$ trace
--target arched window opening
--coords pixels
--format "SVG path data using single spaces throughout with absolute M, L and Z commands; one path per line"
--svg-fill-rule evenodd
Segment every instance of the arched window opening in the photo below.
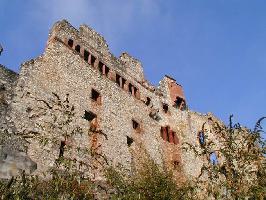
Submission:
M 198 135 L 199 142 L 201 146 L 204 146 L 205 144 L 205 136 L 203 131 L 200 131 Z
M 216 165 L 218 164 L 218 160 L 217 156 L 215 152 L 211 152 L 213 153 L 210 153 L 210 160 L 211 164 Z

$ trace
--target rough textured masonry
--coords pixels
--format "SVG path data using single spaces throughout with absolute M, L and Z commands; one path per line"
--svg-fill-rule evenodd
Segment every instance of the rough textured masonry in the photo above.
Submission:
M 3 134 L 11 134 L 13 138 L 18 135 L 22 138 L 21 145 L 25 142 L 25 148 L 17 149 L 19 155 L 23 152 L 27 153 L 25 159 L 31 172 L 37 167 L 34 173 L 39 174 L 54 166 L 57 159 L 63 156 L 70 158 L 78 163 L 81 170 L 86 164 L 92 167 L 87 173 L 97 179 L 97 173 L 100 169 L 101 162 L 115 166 L 122 166 L 130 171 L 136 162 L 147 155 L 160 165 L 164 164 L 174 171 L 176 177 L 191 177 L 199 175 L 202 161 L 191 152 L 182 150 L 181 144 L 187 142 L 200 145 L 199 134 L 204 123 L 206 127 L 213 116 L 209 114 L 205 115 L 193 112 L 188 109 L 182 86 L 177 83 L 173 78 L 166 76 L 161 80 L 158 87 L 151 85 L 144 77 L 142 65 L 139 61 L 125 52 L 118 58 L 111 54 L 103 37 L 86 25 L 81 25 L 78 30 L 63 19 L 56 23 L 51 30 L 44 54 L 22 64 L 19 75 L 6 69 L 1 65 L 0 69 L 1 127 Z M 95 154 L 83 153 L 88 148 Z M 8 154 L 4 155 L 2 162 L 8 159 Z M 71 115 L 71 120 L 65 120 L 66 115 Z M 97 160 L 92 158 L 98 155 Z M 4 143 L 2 147 L 7 147 Z

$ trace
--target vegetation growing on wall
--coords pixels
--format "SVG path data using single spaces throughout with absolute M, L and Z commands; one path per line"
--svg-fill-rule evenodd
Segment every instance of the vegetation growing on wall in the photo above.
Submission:
M 266 181 L 265 142 L 262 138 L 263 130 L 261 126 L 262 118 L 257 122 L 254 130 L 247 129 L 237 124 L 233 124 L 231 115 L 229 126 L 213 121 L 211 130 L 218 138 L 221 145 L 217 146 L 208 136 L 208 132 L 205 128 L 205 123 L 202 127 L 202 133 L 204 133 L 204 140 L 201 141 L 200 148 L 187 143 L 183 145 L 185 149 L 194 151 L 195 155 L 204 160 L 200 176 L 191 181 L 180 184 L 173 178 L 172 173 L 165 168 L 156 164 L 149 156 L 140 163 L 139 167 L 127 174 L 122 170 L 110 166 L 103 156 L 90 147 L 82 153 L 90 155 L 91 159 L 103 160 L 102 164 L 104 171 L 104 184 L 100 184 L 96 182 L 79 170 L 77 161 L 64 156 L 64 144 L 59 147 L 58 152 L 58 159 L 56 159 L 54 167 L 46 174 L 46 178 L 26 175 L 23 172 L 20 177 L 0 182 L 0 199 L 95 199 L 99 193 L 104 193 L 102 197 L 113 199 L 189 199 L 204 199 L 208 198 L 221 199 L 243 199 L 247 198 L 254 199 L 266 199 Z M 58 143 L 58 138 L 68 138 L 77 134 L 84 134 L 78 126 L 74 124 L 73 117 L 75 114 L 75 108 L 70 105 L 68 97 L 63 101 L 54 93 L 55 100 L 52 103 L 40 100 L 45 106 L 39 110 L 42 116 L 49 114 L 49 118 L 55 120 L 47 122 L 45 128 L 40 124 L 41 130 L 48 130 L 54 133 L 53 137 L 46 138 L 46 134 L 40 133 L 35 133 L 34 137 L 37 137 L 43 146 L 52 143 Z M 210 160 L 210 156 L 213 152 L 218 156 Z M 98 130 L 92 129 L 89 134 L 93 134 Z M 93 169 L 93 166 L 88 165 L 88 170 Z

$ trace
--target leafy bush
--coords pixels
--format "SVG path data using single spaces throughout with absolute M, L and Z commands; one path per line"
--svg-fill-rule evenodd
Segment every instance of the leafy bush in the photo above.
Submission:
M 151 199 L 158 200 L 185 199 L 186 199 L 193 194 L 193 188 L 185 184 L 180 187 L 179 188 L 171 172 L 161 168 L 152 160 L 148 157 L 145 161 L 141 163 L 137 170 L 130 175 L 128 175 L 111 167 L 106 170 L 106 176 L 109 183 L 111 187 L 115 188 L 115 193 L 111 195 L 111 199 L 118 199 L 133 200 L 138 199 L 147 200 Z

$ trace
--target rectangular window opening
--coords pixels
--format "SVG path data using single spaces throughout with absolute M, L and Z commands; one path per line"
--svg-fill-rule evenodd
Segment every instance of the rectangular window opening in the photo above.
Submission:
M 97 117 L 97 115 L 90 111 L 86 111 L 85 109 L 85 113 L 83 117 L 83 118 L 90 122 Z
M 80 45 L 76 45 L 75 48 L 75 49 L 79 54 L 80 52 Z
M 91 65 L 94 66 L 96 59 L 92 54 L 91 57 Z
M 134 86 L 133 85 L 134 91 L 133 92 L 133 96 L 137 96 L 136 95 L 138 91 L 138 89 Z
M 122 80 L 122 82 L 120 87 L 125 88 L 125 85 L 126 81 L 123 77 Z
M 166 113 L 168 113 L 168 105 L 164 103 L 163 104 L 163 111 Z
M 108 76 L 109 76 L 110 69 L 108 68 L 110 67 L 105 66 L 105 75 Z
M 103 69 L 104 65 L 100 60 L 98 67 L 99 70 L 102 75 L 103 73 Z
M 86 50 L 84 50 L 84 59 L 87 63 L 88 62 L 89 56 L 89 52 Z
M 129 92 L 131 95 L 133 90 L 132 88 L 133 86 L 130 82 L 128 86 Z
M 95 101 L 100 104 L 101 102 L 101 97 L 99 92 L 93 89 L 91 91 L 91 99 Z
M 74 43 L 72 39 L 69 39 L 68 42 L 68 46 L 72 48 L 73 47 L 73 43 Z
M 118 74 L 116 74 L 116 82 L 120 87 L 120 79 L 122 77 Z
M 152 100 L 148 97 L 147 96 L 145 104 L 148 106 L 150 105 L 151 101 Z
M 180 108 L 181 105 L 183 101 L 184 100 L 180 97 L 176 97 L 175 103 L 175 107 L 178 108 Z

